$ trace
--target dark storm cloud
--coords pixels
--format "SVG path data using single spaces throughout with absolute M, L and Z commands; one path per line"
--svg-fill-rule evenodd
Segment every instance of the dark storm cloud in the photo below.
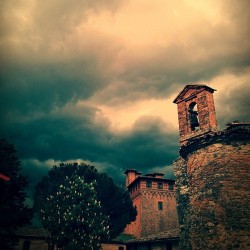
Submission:
M 13 142 L 18 150 L 18 154 L 21 159 L 35 159 L 33 160 L 25 160 L 24 169 L 24 173 L 32 173 L 30 177 L 32 186 L 34 186 L 36 181 L 44 175 L 49 167 L 45 160 L 52 159 L 58 162 L 65 161 L 74 161 L 75 158 L 94 163 L 101 171 L 105 170 L 113 176 L 116 181 L 122 183 L 124 178 L 123 173 L 126 168 L 136 168 L 146 173 L 157 167 L 163 167 L 171 164 L 173 160 L 177 157 L 178 147 L 178 135 L 170 129 L 168 131 L 168 125 L 158 118 L 152 117 L 145 117 L 137 122 L 131 130 L 120 134 L 110 132 L 108 121 L 103 120 L 101 123 L 96 124 L 94 120 L 94 115 L 98 111 L 90 107 L 81 107 L 81 111 L 77 110 L 77 114 L 73 115 L 66 112 L 59 113 L 51 115 L 49 114 L 38 117 L 32 117 L 25 120 L 23 117 L 14 119 L 8 124 L 0 129 L 12 144 Z M 47 166 L 46 171 L 41 171 L 41 167 L 37 168 L 39 161 L 40 165 Z M 32 177 L 37 174 L 36 178 Z
M 226 124 L 230 122 L 238 120 L 239 121 L 249 122 L 250 120 L 250 90 L 249 85 L 250 87 L 250 82 L 249 78 L 244 80 L 239 85 L 234 87 L 228 91 L 220 94 L 222 95 L 220 99 L 217 104 L 216 102 L 217 108 L 217 113 L 218 123 L 219 123 L 221 127 L 225 127 Z
M 110 132 L 109 127 L 105 124 L 95 124 L 90 110 L 82 109 L 84 116 L 80 117 L 74 117 L 68 116 L 54 117 L 45 116 L 41 118 L 24 121 L 20 120 L 14 120 L 2 129 L 17 147 L 21 157 L 25 159 L 31 158 L 35 158 L 41 161 L 48 159 L 52 159 L 60 161 L 65 161 L 73 159 L 83 159 L 94 162 L 101 162 L 110 163 L 124 169 L 133 167 L 148 168 L 170 164 L 175 157 L 178 146 L 176 133 L 166 131 L 162 126 L 168 126 L 158 119 L 148 117 L 143 123 L 139 121 L 131 131 L 123 134 L 117 134 Z M 23 142 L 29 142 L 24 144 Z
M 64 161 L 65 160 L 79 157 L 79 150 L 81 150 L 82 157 L 88 158 L 88 152 L 91 152 L 94 147 L 98 130 L 94 126 L 96 125 L 91 122 L 93 118 L 93 114 L 95 111 L 88 107 L 82 107 L 79 113 L 67 114 L 65 110 L 53 113 L 34 114 L 30 117 L 20 116 L 9 119 L 1 130 L 3 132 L 14 141 L 18 148 L 20 153 L 23 158 L 35 158 L 40 160 L 53 159 Z M 74 112 L 74 110 L 70 110 L 69 112 Z M 28 142 L 24 144 L 24 146 L 22 142 Z
M 133 168 L 138 169 L 142 171 L 149 171 L 153 168 L 159 166 L 163 167 L 164 166 L 171 164 L 173 160 L 177 157 L 178 149 L 178 135 L 170 129 L 168 131 L 168 125 L 160 119 L 156 117 L 143 117 L 136 122 L 133 128 L 130 133 L 124 134 L 118 137 L 118 142 L 115 143 L 114 152 L 115 153 L 112 157 L 114 160 L 114 165 L 119 163 L 124 170 L 128 168 Z M 120 156 L 116 159 L 115 155 Z
M 104 90 L 97 96 L 104 102 L 110 105 L 116 104 L 120 102 L 132 101 L 135 99 L 160 98 L 167 98 L 179 87 L 189 83 L 209 82 L 214 78 L 224 72 L 237 72 L 246 70 L 250 64 L 250 52 L 249 41 L 250 35 L 248 10 L 250 6 L 249 1 L 244 1 L 240 4 L 233 1 L 226 1 L 221 3 L 220 9 L 224 11 L 221 20 L 212 22 L 208 17 L 199 15 L 196 18 L 197 12 L 190 10 L 194 17 L 194 26 L 189 29 L 185 30 L 185 24 L 182 26 L 177 25 L 176 32 L 171 36 L 166 38 L 166 42 L 161 41 L 144 45 L 143 43 L 130 48 L 124 59 L 124 71 L 117 78 L 116 85 L 107 87 L 107 92 Z M 186 18 L 184 14 L 183 21 L 184 23 Z M 191 21 L 187 18 L 187 22 Z M 171 38 L 171 42 L 167 41 Z
M 85 99 L 89 97 L 99 88 L 105 83 L 105 78 L 102 78 L 100 74 L 96 74 L 97 68 L 94 62 L 82 60 L 77 62 L 67 62 L 56 64 L 39 65 L 39 66 L 28 65 L 12 67 L 6 67 L 2 76 L 1 91 L 1 99 L 2 107 L 6 107 L 10 110 L 22 113 L 25 115 L 33 112 L 35 113 L 41 111 L 48 112 L 52 109 L 63 106 L 69 102 L 76 102 L 80 99 Z
M 117 77 L 117 82 L 113 85 L 108 85 L 103 89 L 97 92 L 96 94 L 99 100 L 109 105 L 115 105 L 120 103 L 118 102 L 130 102 L 136 99 L 161 98 L 167 98 L 176 92 L 176 88 L 181 88 L 189 83 L 204 82 L 208 82 L 225 71 L 230 72 L 237 72 L 246 70 L 250 64 L 250 60 L 249 56 L 250 50 L 246 48 L 239 51 L 237 50 L 231 54 L 226 51 L 221 55 L 218 53 L 206 56 L 206 58 L 200 58 L 194 61 L 192 57 L 192 53 L 196 53 L 196 49 L 194 47 L 190 52 L 183 49 L 181 45 L 176 45 L 169 48 L 163 48 L 155 54 L 147 57 L 138 55 L 135 54 L 133 57 L 128 59 L 128 65 L 126 65 L 126 71 Z M 144 48 L 144 51 L 152 51 L 156 52 L 160 48 Z M 202 50 L 207 50 L 210 46 L 206 47 L 202 48 Z M 204 44 L 202 40 L 200 44 Z
M 0 40 L 1 52 L 0 113 L 1 114 L 0 137 L 4 137 L 16 146 L 20 158 L 23 162 L 24 172 L 29 174 L 33 184 L 54 164 L 64 161 L 86 161 L 109 173 L 121 184 L 124 179 L 123 171 L 128 168 L 135 168 L 144 173 L 152 171 L 172 171 L 172 162 L 178 155 L 178 129 L 171 127 L 173 117 L 167 117 L 169 123 L 161 117 L 154 116 L 154 109 L 149 115 L 144 115 L 144 110 L 137 110 L 138 114 L 134 117 L 128 116 L 130 127 L 123 130 L 114 130 L 112 113 L 129 112 L 126 106 L 132 106 L 144 101 L 140 108 L 143 109 L 148 100 L 165 100 L 181 91 L 186 84 L 213 82 L 215 90 L 219 86 L 216 103 L 217 116 L 220 124 L 233 120 L 249 120 L 249 32 L 249 1 L 205 1 L 199 4 L 192 1 L 161 1 L 153 2 L 148 0 L 137 2 L 136 0 L 127 2 L 118 0 L 78 1 L 54 0 L 37 1 L 29 0 L 23 1 L 5 0 L 1 6 L 1 36 Z M 232 78 L 232 85 L 227 84 L 227 80 Z M 121 125 L 127 121 L 120 120 Z M 153 101 L 148 105 L 156 105 Z M 169 105 L 166 109 L 175 107 Z M 112 107 L 112 111 L 107 110 Z
M 38 1 L 29 8 L 26 22 L 21 17 L 20 12 L 23 7 L 24 3 L 17 5 L 16 9 L 10 12 L 21 23 L 19 32 L 17 32 L 13 21 L 7 16 L 3 15 L 8 29 L 5 33 L 6 39 L 2 39 L 5 47 L 4 57 L 7 61 L 11 60 L 26 64 L 32 69 L 32 63 L 39 62 L 44 64 L 36 66 L 37 84 L 43 84 L 47 87 L 42 78 L 55 84 L 50 87 L 58 93 L 58 104 L 63 99 L 58 88 L 64 87 L 64 81 L 68 84 L 63 95 L 67 99 L 82 94 L 82 98 L 87 98 L 93 95 L 96 102 L 112 105 L 135 100 L 151 98 L 166 98 L 175 92 L 176 87 L 192 82 L 209 81 L 225 70 L 239 70 L 249 65 L 249 52 L 248 39 L 249 35 L 248 20 L 249 15 L 246 10 L 249 5 L 248 1 L 243 1 L 239 4 L 227 1 L 220 4 L 220 11 L 224 11 L 222 18 L 216 16 L 213 23 L 209 17 L 200 14 L 185 3 L 170 6 L 166 13 L 172 18 L 172 26 L 176 25 L 176 30 L 172 31 L 171 36 L 166 35 L 166 42 L 162 41 L 148 44 L 128 45 L 125 41 L 105 32 L 105 26 L 102 31 L 88 28 L 88 17 L 96 16 L 104 10 L 118 13 L 123 1 L 86 1 L 69 3 L 65 1 Z M 185 30 L 185 23 L 179 24 L 179 19 L 174 17 L 172 12 L 176 9 L 181 12 L 188 11 L 195 17 L 183 16 L 183 20 L 190 24 Z M 9 30 L 13 30 L 16 40 L 7 35 Z M 78 84 L 80 89 L 72 93 Z M 10 8 L 11 4 L 4 2 Z M 55 83 L 62 82 L 62 86 Z M 72 84 L 73 90 L 68 88 Z M 15 71 L 10 73 L 15 76 Z M 98 74 L 99 79 L 95 79 Z M 117 66 L 118 70 L 113 68 Z
M 1 136 L 9 138 L 15 143 L 22 158 L 26 159 L 33 158 L 43 161 L 47 159 L 52 159 L 63 161 L 74 159 L 83 159 L 91 161 L 114 163 L 120 165 L 124 168 L 131 165 L 138 165 L 148 167 L 166 163 L 166 159 L 171 155 L 163 148 L 167 145 L 161 141 L 165 132 L 163 122 L 156 119 L 149 118 L 136 123 L 131 131 L 124 134 L 116 134 L 111 132 L 109 127 L 110 125 L 108 120 L 103 119 L 96 123 L 95 118 L 98 109 L 92 106 L 84 105 L 77 106 L 77 101 L 85 98 L 91 90 L 92 85 L 87 89 L 88 81 L 82 84 L 67 78 L 64 71 L 57 75 L 49 67 L 40 71 L 32 70 L 28 71 L 16 72 L 14 76 L 7 76 L 2 88 L 1 95 L 1 115 L 2 119 L 1 128 Z M 145 152 L 151 158 L 147 161 L 145 157 Z M 126 158 L 126 154 L 133 155 L 131 158 Z M 90 79 L 89 82 L 93 83 L 95 81 Z M 121 162 L 123 158 L 128 159 Z M 93 88 L 99 85 L 94 84 Z M 168 160 L 167 165 L 172 160 Z M 84 81 L 84 77 L 80 80 Z M 155 160 L 153 156 L 155 153 Z

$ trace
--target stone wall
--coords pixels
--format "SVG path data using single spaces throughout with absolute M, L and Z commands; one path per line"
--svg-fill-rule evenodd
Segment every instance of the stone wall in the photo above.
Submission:
M 250 241 L 249 237 L 250 225 L 250 194 L 249 190 L 250 184 L 250 128 L 249 124 L 231 124 L 225 131 L 209 134 L 189 141 L 187 145 L 182 147 L 180 151 L 181 157 L 174 163 L 175 169 L 177 192 L 177 198 L 180 227 L 180 248 L 186 250 L 191 249 L 195 250 L 202 249 L 220 250 L 239 249 L 250 249 Z
M 187 250 L 191 249 L 189 237 L 189 195 L 190 197 L 188 179 L 187 174 L 186 161 L 181 157 L 174 162 L 174 172 L 176 179 L 176 197 L 177 207 L 179 222 L 180 235 L 180 239 L 179 246 L 180 244 L 180 249 Z

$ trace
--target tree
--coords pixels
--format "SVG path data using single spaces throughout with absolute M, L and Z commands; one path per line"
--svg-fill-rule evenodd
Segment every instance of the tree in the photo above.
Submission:
M 13 145 L 9 144 L 5 139 L 0 139 L 0 173 L 10 178 L 9 180 L 0 179 L 0 243 L 1 249 L 11 249 L 15 243 L 14 233 L 17 228 L 30 223 L 32 216 L 31 209 L 24 204 L 26 196 L 24 190 L 27 185 L 27 178 L 20 174 L 21 166 L 20 162 L 16 156 L 16 151 Z
M 34 210 L 38 211 L 42 209 L 46 206 L 46 197 L 56 192 L 57 192 L 57 187 L 61 185 L 67 176 L 69 177 L 75 174 L 83 178 L 86 183 L 91 183 L 95 182 L 94 188 L 95 188 L 97 194 L 97 198 L 101 203 L 102 213 L 109 217 L 110 238 L 113 238 L 119 235 L 124 229 L 127 224 L 136 219 L 137 212 L 133 204 L 129 194 L 125 188 L 114 183 L 113 179 L 105 173 L 99 173 L 94 166 L 91 166 L 84 163 L 78 164 L 79 163 L 69 164 L 65 164 L 63 163 L 59 166 L 55 166 L 49 171 L 48 176 L 44 176 L 41 182 L 37 184 L 34 196 Z
M 101 239 L 108 239 L 109 230 L 108 219 L 102 212 L 100 203 L 96 197 L 96 192 L 94 188 L 94 183 L 87 184 L 82 177 L 74 175 L 70 177 L 66 176 L 64 183 L 60 185 L 57 192 L 47 197 L 46 205 L 40 212 L 42 224 L 50 233 L 50 242 L 56 243 L 58 245 L 64 246 L 64 249 L 71 249 L 78 250 L 82 249 L 86 250 L 93 249 L 100 249 L 101 243 Z

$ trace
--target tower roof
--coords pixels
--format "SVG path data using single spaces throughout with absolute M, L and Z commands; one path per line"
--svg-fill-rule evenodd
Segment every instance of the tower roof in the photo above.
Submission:
M 144 176 L 152 177 L 161 178 L 165 175 L 165 174 L 157 172 L 153 172 L 155 173 L 149 173 Z
M 174 100 L 173 103 L 178 103 L 183 100 L 190 96 L 192 96 L 205 89 L 206 90 L 212 93 L 217 90 L 214 90 L 216 89 L 211 88 L 206 85 L 200 84 L 189 84 L 191 85 L 186 85 L 185 87 L 178 95 Z M 189 90 L 193 90 L 191 94 L 189 95 L 187 95 L 187 93 Z
M 140 175 L 141 174 L 143 174 L 135 169 L 128 169 L 123 173 L 126 174 L 132 172 L 133 172 Z
M 158 177 L 148 176 L 144 175 L 146 176 L 139 176 L 130 183 L 127 187 L 129 189 L 134 186 L 139 182 L 147 180 L 156 181 L 158 181 L 166 183 L 175 183 L 175 180 L 174 179 L 162 178 L 162 176 Z

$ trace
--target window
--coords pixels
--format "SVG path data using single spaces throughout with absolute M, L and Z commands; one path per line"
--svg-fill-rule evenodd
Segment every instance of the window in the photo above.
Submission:
M 30 248 L 30 244 L 31 242 L 27 240 L 26 239 L 23 243 L 23 248 L 21 249 L 25 250 L 29 250 Z
M 158 204 L 158 210 L 163 210 L 163 202 L 159 201 Z
M 166 242 L 166 250 L 172 250 L 172 242 Z
M 190 124 L 192 132 L 193 131 L 198 130 L 200 125 L 199 126 L 198 116 L 198 112 L 196 102 L 192 102 L 189 106 L 190 120 Z
M 174 185 L 171 183 L 167 184 L 169 185 L 169 190 L 172 191 L 174 190 Z
M 158 189 L 163 189 L 163 183 L 162 182 L 158 182 Z
M 147 180 L 146 182 L 146 186 L 147 188 L 151 188 L 152 186 L 152 181 Z

